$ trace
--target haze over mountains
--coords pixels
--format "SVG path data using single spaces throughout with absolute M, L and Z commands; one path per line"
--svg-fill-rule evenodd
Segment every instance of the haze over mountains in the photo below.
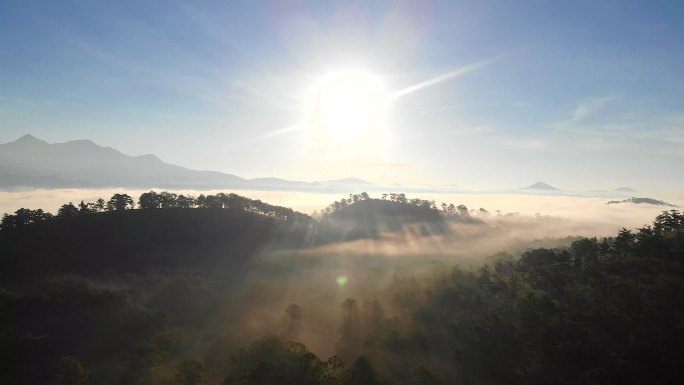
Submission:
M 166 163 L 154 155 L 129 156 L 109 147 L 100 146 L 89 140 L 79 140 L 52 144 L 28 134 L 13 142 L 0 144 L 0 189 L 42 188 L 100 188 L 115 187 L 138 188 L 175 188 L 202 189 L 225 188 L 278 190 L 318 190 L 322 191 L 355 190 L 371 184 L 359 179 L 351 178 L 318 182 L 291 181 L 278 178 L 263 178 L 247 179 L 234 175 L 220 172 L 194 170 Z
M 580 192 L 563 190 L 541 181 L 523 188 L 515 189 L 473 191 L 456 185 L 426 186 L 378 185 L 356 178 L 349 178 L 311 182 L 287 180 L 275 177 L 246 179 L 236 175 L 215 171 L 196 170 L 166 163 L 152 154 L 130 156 L 110 147 L 101 146 L 89 140 L 77 140 L 60 143 L 50 143 L 28 134 L 12 142 L 0 144 L 0 190 L 79 188 L 122 188 L 145 189 L 151 188 L 174 189 L 224 189 L 345 193 L 365 191 L 385 192 L 390 191 L 448 193 L 489 193 L 611 196 L 628 198 L 636 190 L 626 187 L 621 187 L 611 191 Z

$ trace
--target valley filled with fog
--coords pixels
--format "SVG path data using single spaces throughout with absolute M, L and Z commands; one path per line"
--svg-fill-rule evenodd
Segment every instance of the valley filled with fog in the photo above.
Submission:
M 549 214 L 499 211 L 390 193 L 374 197 L 367 193 L 353 194 L 319 207 L 312 216 L 266 201 L 232 193 L 189 195 L 185 192 L 149 191 L 134 197 L 121 189 L 106 199 L 94 200 L 106 191 L 23 192 L 48 199 L 91 197 L 76 204 L 64 203 L 54 213 L 24 208 L 3 216 L 0 243 L 3 248 L 0 303 L 7 315 L 0 334 L 10 367 L 1 374 L 6 382 L 44 383 L 69 376 L 96 384 L 175 384 L 194 377 L 191 383 L 230 384 L 298 383 L 304 377 L 309 384 L 410 384 L 558 382 L 562 380 L 612 382 L 627 375 L 642 380 L 644 365 L 659 367 L 664 380 L 677 377 L 669 368 L 681 354 L 677 347 L 668 360 L 647 364 L 630 356 L 635 348 L 642 354 L 660 354 L 662 345 L 654 345 L 653 337 L 678 341 L 681 294 L 682 214 L 675 209 L 637 205 L 609 205 L 599 198 L 543 197 Z M 537 197 L 507 196 L 457 197 L 470 204 L 483 202 L 507 208 Z M 282 193 L 282 197 L 311 198 L 303 194 Z M 568 361 L 567 357 L 576 353 L 586 358 Z M 41 369 L 35 371 L 29 362 L 38 362 Z M 616 366 L 614 354 L 626 363 Z

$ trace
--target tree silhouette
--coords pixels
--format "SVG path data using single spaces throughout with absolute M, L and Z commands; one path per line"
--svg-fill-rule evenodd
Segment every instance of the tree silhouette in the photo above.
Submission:
M 631 250 L 634 243 L 635 237 L 633 233 L 629 230 L 623 227 L 623 228 L 619 230 L 618 234 L 615 238 L 614 246 L 613 247 L 616 253 L 620 257 L 625 257 Z
M 466 206 L 461 204 L 462 205 L 457 206 L 456 208 L 458 212 L 458 214 L 463 216 L 468 215 L 469 215 L 469 211 L 467 207 Z
M 105 211 L 106 207 L 106 203 L 103 198 L 98 198 L 94 205 L 95 208 L 97 212 L 101 212 Z
M 107 211 L 120 211 L 128 209 L 134 209 L 134 204 L 133 200 L 129 195 L 125 194 L 117 194 L 119 193 L 113 195 L 107 203 Z
M 161 204 L 159 195 L 153 191 L 149 191 L 151 192 L 142 193 L 138 200 L 138 204 L 139 208 L 144 209 L 153 209 L 160 208 L 160 204 Z
M 182 208 L 190 208 L 194 207 L 196 203 L 195 198 L 191 196 L 179 195 L 177 199 L 177 207 Z
M 345 359 L 357 356 L 361 345 L 359 310 L 357 300 L 348 297 L 341 305 L 341 311 L 342 325 L 340 329 L 340 338 L 336 347 L 337 352 Z
M 79 210 L 70 202 L 67 204 L 65 204 L 60 207 L 58 211 L 57 216 L 58 218 L 62 219 L 74 217 L 79 215 Z
M 86 203 L 82 200 L 79 204 L 78 207 L 80 215 L 81 214 L 89 214 L 97 212 L 96 208 L 94 203 Z
M 19 208 L 15 213 L 14 218 L 14 222 L 15 226 L 24 226 L 29 224 L 32 223 L 32 219 L 33 215 L 32 210 L 23 208 Z
M 580 240 L 574 241 L 571 245 L 571 249 L 575 257 L 577 264 L 585 264 L 583 265 L 593 264 L 598 262 L 599 250 L 599 246 L 597 238 L 584 238 Z
M 20 208 L 12 215 L 5 213 L 0 222 L 0 229 L 8 229 L 26 226 L 34 223 L 43 222 L 52 219 L 54 215 L 45 212 L 41 209 L 33 210 L 24 208 Z
M 287 307 L 285 311 L 287 319 L 286 320 L 286 335 L 291 338 L 297 335 L 302 317 L 302 308 L 295 304 L 292 304 Z
M 161 207 L 162 208 L 173 208 L 178 207 L 177 204 L 177 194 L 166 191 L 163 191 L 158 195 Z

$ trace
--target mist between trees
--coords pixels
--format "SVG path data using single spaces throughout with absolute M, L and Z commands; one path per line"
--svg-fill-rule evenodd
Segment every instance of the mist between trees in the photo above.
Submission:
M 1 237 L 0 305 L 4 316 L 0 336 L 1 383 L 13 384 L 199 384 L 469 384 L 679 383 L 684 337 L 682 326 L 684 220 L 678 211 L 662 212 L 651 225 L 634 230 L 621 229 L 608 238 L 569 236 L 579 222 L 556 217 L 499 213 L 421 200 L 389 195 L 384 199 L 352 194 L 315 217 L 233 194 L 204 196 L 202 208 L 181 208 L 180 197 L 161 192 L 138 199 L 147 209 L 134 209 L 122 192 L 105 202 L 103 212 L 98 202 L 62 206 L 55 217 L 19 212 L 4 217 Z

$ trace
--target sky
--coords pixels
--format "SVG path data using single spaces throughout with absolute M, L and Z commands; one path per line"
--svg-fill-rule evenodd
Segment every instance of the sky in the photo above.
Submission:
M 272 176 L 298 180 L 316 180 L 357 177 L 378 183 L 456 185 L 472 188 L 518 188 L 540 180 L 567 190 L 633 188 L 643 191 L 682 191 L 684 151 L 684 3 L 679 1 L 343 1 L 30 1 L 0 0 L 0 142 L 10 142 L 27 133 L 53 143 L 85 138 L 131 155 L 153 153 L 167 162 L 192 168 L 222 171 L 249 178 Z M 346 123 L 351 112 L 372 110 L 374 139 L 367 141 L 329 139 L 321 145 L 318 124 L 309 109 L 312 98 L 332 105 L 333 118 Z M 333 91 L 365 81 L 377 83 L 372 92 L 381 99 L 341 110 L 326 88 L 332 82 Z M 338 73 L 362 74 L 355 78 L 328 79 Z

